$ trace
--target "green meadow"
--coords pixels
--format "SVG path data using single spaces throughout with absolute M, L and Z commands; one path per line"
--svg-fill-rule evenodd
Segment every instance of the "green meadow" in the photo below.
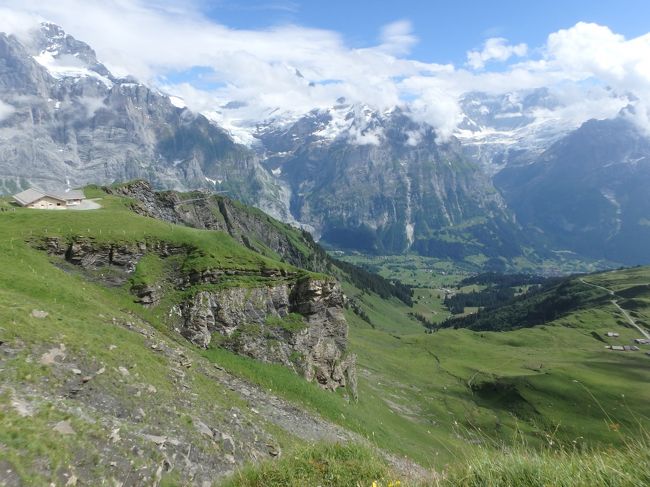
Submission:
M 636 352 L 613 352 L 604 346 L 629 343 L 639 335 L 607 300 L 596 307 L 583 308 L 539 326 L 504 332 L 476 332 L 464 329 L 442 329 L 430 334 L 411 313 L 419 313 L 435 323 L 450 315 L 442 303 L 442 289 L 453 286 L 471 270 L 409 257 L 408 268 L 380 266 L 381 275 L 416 285 L 413 308 L 343 283 L 345 293 L 357 301 L 369 319 L 365 320 L 348 309 L 349 347 L 358 359 L 359 401 L 354 402 L 341 393 L 327 393 L 285 369 L 238 356 L 217 347 L 204 351 L 193 348 L 165 324 L 163 311 L 139 306 L 124 286 L 111 288 L 87 279 L 34 248 L 34 243 L 46 237 L 87 237 L 99 242 L 164 241 L 191 249 L 184 264 L 198 270 L 215 267 L 241 270 L 270 269 L 304 272 L 272 258 L 243 248 L 227 235 L 168 224 L 131 213 L 127 199 L 108 196 L 96 188 L 90 188 L 90 196 L 101 198 L 103 209 L 83 212 L 15 209 L 1 201 L 0 240 L 0 340 L 17 351 L 0 364 L 3 373 L 0 394 L 0 449 L 29 486 L 52 480 L 33 471 L 34 464 L 47 460 L 55 472 L 74 461 L 90 462 L 102 474 L 110 470 L 92 443 L 94 437 L 103 434 L 100 417 L 83 421 L 55 402 L 47 403 L 29 420 L 11 410 L 12 389 L 36 390 L 47 382 L 50 388 L 67 380 L 32 358 L 64 343 L 69 354 L 83 358 L 83 365 L 96 371 L 102 363 L 107 372 L 97 377 L 95 386 L 122 398 L 125 403 L 148 408 L 148 416 L 169 417 L 165 404 L 178 401 L 165 359 L 153 352 L 143 335 L 111 323 L 128 320 L 152 326 L 193 360 L 213 363 L 365 438 L 367 445 L 407 458 L 442 475 L 434 482 L 456 482 L 448 485 L 565 485 L 546 472 L 549 462 L 565 463 L 568 473 L 600 455 L 602 464 L 623 465 L 633 456 L 624 454 L 643 442 L 650 401 L 650 346 Z M 321 485 L 350 485 L 350 472 L 359 471 L 359 485 L 370 485 L 375 478 L 387 485 L 396 478 L 368 446 L 315 448 L 264 423 L 290 453 L 277 463 L 247 470 L 228 485 L 282 485 L 287 474 L 299 468 L 306 482 L 319 482 L 318 472 L 310 471 L 318 463 L 338 481 Z M 613 290 L 624 299 L 618 302 L 642 325 L 650 324 L 650 268 L 637 268 L 584 276 L 584 280 Z M 220 412 L 243 402 L 240 397 L 191 368 L 188 381 L 196 398 L 192 406 L 219 421 Z M 131 282 L 147 284 L 154 281 L 166 271 L 159 259 L 146 257 L 139 263 Z M 118 371 L 122 364 L 138 374 L 138 381 L 156 387 L 156 397 L 135 398 Z M 502 477 L 477 477 L 494 456 L 507 449 L 508 455 L 502 456 Z M 60 440 L 52 431 L 51 424 L 68 418 L 80 434 Z M 530 458 L 528 466 L 545 472 L 544 481 L 516 482 L 529 474 L 521 458 Z M 35 309 L 48 311 L 46 319 L 34 318 L 30 313 Z M 187 428 L 179 418 L 169 418 L 173 428 Z M 606 338 L 607 331 L 619 332 L 619 338 Z M 120 349 L 119 356 L 107 348 L 112 343 Z M 334 468 L 338 461 L 347 466 L 345 471 Z M 73 409 L 74 398 L 63 403 Z M 477 465 L 470 475 L 467 465 Z

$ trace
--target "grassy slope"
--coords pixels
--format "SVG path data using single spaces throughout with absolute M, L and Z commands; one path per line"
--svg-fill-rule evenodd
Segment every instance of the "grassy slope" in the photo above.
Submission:
M 191 424 L 190 415 L 217 425 L 232 406 L 247 411 L 246 401 L 193 368 L 188 370 L 182 386 L 170 373 L 175 364 L 151 348 L 147 337 L 115 324 L 129 322 L 146 324 L 142 319 L 167 332 L 155 313 L 138 306 L 125 289 L 104 287 L 54 266 L 45 253 L 34 249 L 26 242 L 45 236 L 66 236 L 89 235 L 98 241 L 164 240 L 208 250 L 189 262 L 193 267 L 216 266 L 235 269 L 274 268 L 296 270 L 285 264 L 270 260 L 243 248 L 224 234 L 178 227 L 138 216 L 126 210 L 123 199 L 105 197 L 102 201 L 106 208 L 94 212 L 21 210 L 0 213 L 0 340 L 8 354 L 0 354 L 2 377 L 0 384 L 0 465 L 12 469 L 28 485 L 44 485 L 50 481 L 59 482 L 77 466 L 83 466 L 97 478 L 125 478 L 129 473 L 120 469 L 119 458 L 105 458 L 101 450 L 112 431 L 105 419 L 112 421 L 112 412 L 80 412 L 79 403 L 63 394 L 71 383 L 79 380 L 73 369 L 92 376 L 89 386 L 123 410 L 114 421 L 125 420 L 121 433 L 124 438 L 130 428 L 156 435 L 180 433 L 194 439 L 196 449 L 208 451 L 212 448 Z M 245 412 L 246 421 L 254 421 L 270 435 L 280 439 L 282 448 L 301 443 Z M 61 366 L 40 365 L 40 356 L 61 345 L 65 346 L 65 364 Z M 145 281 L 161 267 L 155 258 L 144 259 L 139 278 Z M 181 347 L 194 363 L 198 359 L 195 351 L 183 340 L 170 334 L 170 346 Z M 142 425 L 129 424 L 127 412 L 141 408 L 151 420 Z M 60 420 L 69 420 L 77 434 L 65 436 L 53 431 L 53 426 Z M 32 417 L 23 417 L 14 406 L 16 400 L 24 402 L 35 412 Z M 48 317 L 41 319 L 30 316 L 33 309 L 47 311 Z M 190 387 L 194 395 L 188 406 L 185 387 Z M 125 459 L 134 455 L 125 445 L 122 454 Z M 154 472 L 163 454 L 154 454 Z M 119 366 L 130 370 L 128 377 L 119 371 Z M 110 460 L 118 460 L 118 467 L 108 465 Z M 0 201 L 2 207 L 12 209 L 4 201 Z M 146 393 L 151 385 L 157 393 Z
M 227 368 L 368 437 L 380 446 L 437 468 L 473 454 L 477 446 L 510 440 L 523 434 L 532 445 L 543 445 L 551 431 L 560 441 L 599 444 L 619 444 L 624 440 L 619 430 L 630 432 L 650 399 L 646 385 L 650 375 L 646 355 L 609 353 L 590 333 L 616 329 L 624 340 L 637 335 L 622 325 L 613 306 L 584 311 L 545 326 L 505 333 L 477 333 L 465 330 L 445 330 L 427 336 L 420 325 L 406 314 L 412 310 L 396 300 L 386 301 L 347 286 L 346 292 L 359 298 L 375 329 L 349 311 L 351 349 L 358 354 L 360 402 L 352 405 L 339 395 L 324 393 L 280 367 L 268 366 L 215 349 L 205 355 Z M 115 368 L 126 355 L 145 378 L 163 391 L 174 391 L 165 378 L 165 369 L 152 358 L 141 337 L 106 325 L 110 318 L 127 319 L 133 312 L 149 318 L 126 294 L 87 283 L 52 266 L 45 255 L 30 249 L 23 241 L 47 230 L 47 235 L 89 233 L 100 239 L 138 239 L 154 236 L 174 242 L 205 245 L 213 249 L 206 258 L 213 264 L 239 268 L 284 265 L 244 250 L 220 234 L 177 227 L 126 213 L 124 200 L 105 198 L 106 209 L 95 212 L 52 212 L 23 210 L 0 214 L 0 266 L 7 271 L 0 274 L 0 311 L 2 340 L 25 342 L 27 350 L 42 350 L 44 345 L 65 342 L 67 347 L 113 366 L 105 377 L 116 378 Z M 32 445 L 41 445 L 38 452 L 31 452 L 21 461 L 26 466 L 42 453 L 61 464 L 80 447 L 52 448 L 60 440 L 48 433 L 53 418 L 43 417 L 42 427 L 13 444 L 19 456 Z M 55 381 L 48 369 L 30 366 L 19 358 L 4 367 L 18 381 L 42 380 L 42 374 Z M 196 389 L 203 402 L 218 404 L 231 401 L 226 392 L 205 383 Z M 617 290 L 644 282 L 647 268 L 616 275 Z M 13 425 L 5 433 L 15 439 L 26 426 L 4 406 L 2 422 Z M 28 315 L 31 309 L 48 307 L 47 327 Z M 105 344 L 113 341 L 125 344 L 125 354 L 118 357 L 107 352 Z M 476 392 L 470 385 L 488 384 Z M 4 390 L 3 404 L 11 400 Z M 496 392 L 490 390 L 489 384 L 496 384 Z M 593 276 L 593 280 L 612 278 Z

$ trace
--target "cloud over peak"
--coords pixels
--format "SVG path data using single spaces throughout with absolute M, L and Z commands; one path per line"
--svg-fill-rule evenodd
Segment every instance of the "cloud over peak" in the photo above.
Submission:
M 466 66 L 422 62 L 409 56 L 417 38 L 408 19 L 399 20 L 382 27 L 377 44 L 362 47 L 350 46 L 339 32 L 290 24 L 277 25 L 262 29 L 235 29 L 217 22 L 201 13 L 202 1 L 158 0 L 60 0 L 53 2 L 38 0 L 0 0 L 0 31 L 23 35 L 40 20 L 50 20 L 95 49 L 99 59 L 117 75 L 130 74 L 184 99 L 191 109 L 210 113 L 227 125 L 268 118 L 272 113 L 302 114 L 316 108 L 330 108 L 340 97 L 381 110 L 405 104 L 415 119 L 433 125 L 443 137 L 452 133 L 463 118 L 458 100 L 467 92 L 482 91 L 495 94 L 546 87 L 563 99 L 562 111 L 544 113 L 549 118 L 570 113 L 575 120 L 613 116 L 632 99 L 638 124 L 650 126 L 650 34 L 628 39 L 605 26 L 580 22 L 574 26 L 550 34 L 543 45 L 510 44 L 503 36 L 487 39 L 482 47 L 468 52 Z M 591 89 L 589 103 L 585 102 L 586 89 Z M 499 70 L 489 69 L 498 62 Z

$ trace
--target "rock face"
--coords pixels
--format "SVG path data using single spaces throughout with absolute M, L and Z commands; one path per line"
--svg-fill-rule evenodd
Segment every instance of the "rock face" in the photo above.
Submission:
M 470 253 L 481 248 L 496 255 L 508 255 L 509 251 L 503 244 L 517 228 L 503 201 L 479 166 L 466 159 L 457 140 L 440 141 L 432 127 L 414 122 L 407 112 L 397 109 L 383 114 L 367 108 L 343 103 L 326 111 L 315 110 L 291 125 L 263 126 L 257 134 L 266 150 L 264 164 L 291 193 L 291 213 L 296 220 L 310 225 L 323 240 L 336 246 L 368 252 L 399 253 L 410 249 L 425 255 L 457 257 L 448 242 L 459 241 L 460 231 L 455 236 L 441 234 L 463 225 L 465 234 L 471 234 L 465 246 L 474 245 L 477 249 L 468 249 Z M 480 228 L 473 228 L 478 219 Z
M 296 371 L 310 381 L 316 380 L 323 387 L 333 390 L 339 387 L 349 386 L 352 394 L 356 396 L 355 356 L 346 354 L 347 336 L 347 324 L 343 312 L 344 298 L 339 286 L 335 281 L 304 278 L 296 282 L 267 287 L 245 288 L 233 288 L 217 291 L 200 291 L 179 307 L 178 311 L 181 321 L 181 333 L 198 346 L 206 348 L 216 339 L 220 345 L 237 353 L 270 363 L 280 363 Z
M 116 77 L 98 61 L 93 50 L 86 44 L 75 39 L 54 24 L 44 24 L 30 38 L 20 39 L 0 33 L 0 100 L 9 107 L 9 114 L 0 121 L 0 193 L 15 192 L 18 188 L 34 185 L 47 189 L 59 189 L 67 185 L 75 187 L 91 183 L 103 184 L 145 177 L 159 188 L 222 190 L 248 203 L 258 203 L 262 198 L 272 208 L 273 178 L 260 166 L 256 155 L 245 147 L 236 143 L 229 134 L 203 116 L 175 105 L 171 98 L 132 79 Z
M 532 232 L 541 233 L 555 249 L 565 251 L 569 250 L 585 256 L 633 265 L 650 262 L 650 193 L 647 186 L 650 181 L 650 137 L 638 130 L 624 115 L 614 120 L 592 120 L 554 144 L 528 165 L 506 168 L 497 175 L 495 180 L 522 224 L 529 226 Z
M 209 269 L 181 274 L 176 266 L 176 273 L 167 274 L 165 282 L 131 285 L 131 291 L 142 305 L 158 306 L 167 288 L 183 291 L 182 298 L 173 305 L 168 314 L 168 324 L 197 346 L 205 348 L 211 345 L 221 346 L 235 352 L 264 362 L 282 364 L 311 381 L 315 381 L 328 390 L 347 387 L 351 395 L 356 398 L 356 378 L 355 355 L 347 353 L 348 326 L 343 313 L 345 299 L 338 283 L 332 279 L 318 279 L 288 271 L 241 271 L 226 269 Z M 192 249 L 159 241 L 124 243 L 117 244 L 101 242 L 85 237 L 68 241 L 52 236 L 37 244 L 40 248 L 88 271 L 112 269 L 106 278 L 92 274 L 93 278 L 115 285 L 125 285 L 141 258 L 151 252 L 162 258 L 187 255 Z M 236 280 L 241 276 L 248 278 L 245 285 Z

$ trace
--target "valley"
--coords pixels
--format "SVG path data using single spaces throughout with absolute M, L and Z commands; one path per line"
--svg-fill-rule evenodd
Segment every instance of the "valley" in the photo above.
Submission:
M 644 487 L 650 485 L 650 191 L 649 34 L 630 37 L 561 8 L 545 43 L 533 24 L 546 15 L 528 14 L 506 28 L 511 12 L 491 18 L 486 4 L 441 25 L 446 10 L 412 2 L 433 51 L 420 50 L 412 22 L 402 13 L 375 33 L 369 26 L 410 4 L 372 5 L 353 22 L 358 3 L 322 5 L 310 20 L 300 15 L 318 2 L 194 2 L 130 0 L 44 2 L 0 0 L 0 486 L 217 487 Z

